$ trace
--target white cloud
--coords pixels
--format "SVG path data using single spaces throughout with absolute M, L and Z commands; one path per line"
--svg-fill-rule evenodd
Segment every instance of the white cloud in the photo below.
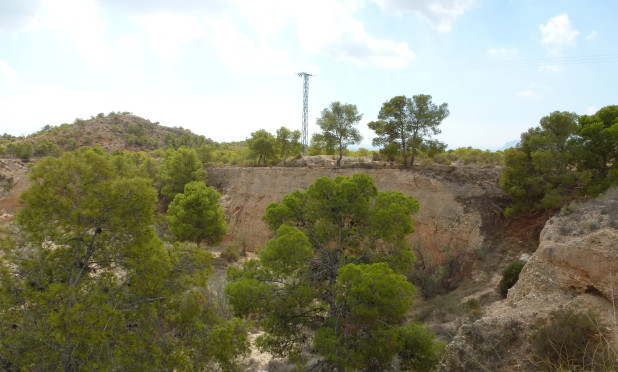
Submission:
M 576 42 L 576 38 L 579 32 L 578 30 L 574 29 L 570 22 L 568 15 L 565 13 L 549 19 L 546 25 L 541 24 L 539 26 L 542 36 L 541 42 L 547 46 L 551 54 L 558 54 L 561 48 L 567 46 L 574 46 Z
M 400 16 L 407 12 L 412 12 L 419 17 L 425 20 L 434 28 L 441 32 L 447 32 L 451 30 L 453 24 L 458 17 L 464 14 L 464 12 L 478 4 L 476 0 L 372 0 L 379 5 L 384 12 L 396 14 Z
M 99 67 L 106 67 L 114 57 L 112 47 L 106 38 L 106 25 L 100 16 L 100 6 L 93 0 L 41 0 L 41 4 L 30 24 L 29 31 L 37 33 L 48 33 L 52 35 L 52 39 L 62 40 L 61 46 L 65 46 L 79 52 L 80 56 L 88 59 L 92 63 Z
M 15 31 L 29 28 L 30 24 L 40 5 L 41 0 L 32 0 L 28 1 L 20 0 L 4 0 L 0 2 L 0 32 L 4 30 L 10 30 Z
M 354 18 L 352 13 L 354 8 L 338 2 L 329 0 L 318 1 L 320 7 L 314 7 L 300 15 L 298 21 L 297 36 L 304 51 L 311 54 L 321 54 L 337 59 L 347 60 L 361 65 L 374 64 L 386 67 L 404 67 L 414 58 L 414 52 L 409 48 L 408 43 L 374 38 L 367 33 L 362 22 Z
M 597 31 L 595 30 L 594 30 L 588 34 L 585 38 L 585 39 L 590 41 L 591 40 L 595 39 L 597 35 Z
M 236 72 L 274 71 L 291 73 L 295 71 L 297 67 L 290 59 L 288 51 L 276 48 L 266 41 L 244 32 L 239 29 L 238 25 L 227 17 L 215 17 L 207 19 L 207 38 L 209 43 L 211 43 L 227 68 Z
M 206 11 L 211 12 L 215 12 L 223 10 L 227 8 L 229 0 L 209 0 L 205 1 L 195 0 L 176 0 L 172 1 L 166 0 L 95 0 L 102 6 L 110 9 L 115 12 L 127 13 L 133 16 L 138 15 L 142 15 L 164 13 L 174 12 L 191 13 Z
M 589 106 L 591 107 L 588 107 L 586 112 L 588 116 L 589 115 L 593 115 L 597 113 L 596 112 L 598 111 L 598 108 L 594 106 Z
M 146 15 L 133 17 L 132 21 L 146 31 L 149 45 L 161 59 L 168 61 L 173 59 L 180 54 L 184 45 L 193 40 L 203 37 L 206 33 L 204 25 L 200 24 L 196 18 L 190 16 L 171 13 L 158 13 L 160 14 Z
M 487 49 L 486 54 L 492 57 L 513 57 L 517 55 L 518 53 L 518 49 L 516 48 L 493 48 L 488 50 Z
M 524 90 L 526 91 L 521 91 L 517 92 L 517 95 L 524 98 L 535 98 L 539 96 L 535 91 L 531 90 Z
M 543 71 L 558 72 L 563 72 L 565 71 L 565 67 L 562 65 L 551 64 L 547 64 L 539 67 L 539 70 Z
M 361 65 L 376 65 L 384 67 L 405 67 L 415 56 L 407 43 L 375 38 L 368 34 L 362 22 L 354 17 L 362 5 L 361 0 L 314 0 L 309 7 L 300 7 L 297 3 L 284 0 L 264 0 L 260 2 L 249 2 L 241 0 L 229 1 L 230 8 L 225 12 L 225 16 L 208 17 L 209 39 L 229 67 L 235 69 L 245 69 L 263 66 L 278 70 L 284 69 L 295 70 L 303 61 L 291 60 L 289 48 L 277 47 L 289 33 L 294 33 L 298 42 L 291 48 L 298 48 L 309 58 L 324 56 L 338 60 L 345 60 Z
M 18 79 L 18 74 L 10 67 L 6 61 L 2 60 L 0 60 L 0 81 L 3 79 L 9 82 L 17 82 L 19 78 Z

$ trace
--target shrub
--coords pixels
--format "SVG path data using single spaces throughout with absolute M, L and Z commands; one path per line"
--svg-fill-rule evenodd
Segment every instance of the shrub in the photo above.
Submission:
M 599 330 L 602 329 L 594 313 L 588 312 L 577 312 L 572 309 L 564 308 L 551 313 L 549 322 L 532 334 L 530 340 L 534 353 L 533 363 L 544 370 L 559 371 L 568 370 L 572 371 L 579 370 L 596 370 L 602 371 L 616 370 L 615 354 Z
M 472 320 L 480 319 L 482 316 L 482 311 L 480 302 L 476 299 L 470 299 L 464 303 L 465 309 L 466 309 L 468 318 Z
M 240 259 L 240 255 L 237 248 L 234 244 L 229 244 L 231 245 L 226 246 L 224 250 L 221 254 L 220 257 L 224 259 L 229 262 L 235 262 L 239 260 Z
M 438 250 L 432 248 L 424 245 L 418 240 L 414 245 L 414 251 L 416 258 L 414 269 L 408 276 L 423 296 L 427 298 L 440 294 L 446 293 L 454 289 L 461 278 L 464 275 L 465 269 L 470 262 L 469 256 L 467 250 L 458 245 L 446 244 Z
M 513 261 L 502 270 L 502 278 L 499 285 L 500 294 L 505 298 L 508 292 L 508 290 L 519 280 L 519 275 L 525 264 L 524 262 L 518 261 Z

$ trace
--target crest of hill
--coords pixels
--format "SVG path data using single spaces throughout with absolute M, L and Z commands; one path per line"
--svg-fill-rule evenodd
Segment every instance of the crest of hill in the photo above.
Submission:
M 22 139 L 17 139 L 18 142 L 32 142 L 34 149 L 34 156 L 44 156 L 42 149 L 53 147 L 54 143 L 62 151 L 70 151 L 82 146 L 91 146 L 97 144 L 107 151 L 112 152 L 116 150 L 137 151 L 151 151 L 169 146 L 177 148 L 181 146 L 192 147 L 198 147 L 205 144 L 211 144 L 212 140 L 208 139 L 203 136 L 194 134 L 190 130 L 176 127 L 172 128 L 163 126 L 128 112 L 120 113 L 111 112 L 108 116 L 102 113 L 92 117 L 88 120 L 77 119 L 71 124 L 64 124 L 54 127 L 47 125 L 40 131 Z

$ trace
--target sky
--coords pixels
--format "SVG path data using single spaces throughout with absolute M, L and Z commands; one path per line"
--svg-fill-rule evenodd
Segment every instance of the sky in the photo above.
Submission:
M 301 130 L 302 119 L 303 82 L 298 72 L 314 74 L 309 80 L 309 137 L 320 130 L 315 121 L 334 100 L 356 105 L 363 118 L 357 125 L 364 138 L 360 146 L 370 148 L 374 134 L 366 125 L 376 118 L 383 103 L 398 95 L 430 94 L 435 104 L 447 103 L 451 114 L 441 124 L 442 133 L 436 137 L 451 148 L 466 147 L 499 149 L 555 110 L 591 114 L 604 106 L 618 104 L 618 0 L 305 0 L 0 0 L 0 133 L 28 135 L 48 124 L 52 126 L 113 111 L 128 111 L 162 125 L 182 127 L 219 142 L 242 140 L 261 128 L 273 133 L 281 126 Z

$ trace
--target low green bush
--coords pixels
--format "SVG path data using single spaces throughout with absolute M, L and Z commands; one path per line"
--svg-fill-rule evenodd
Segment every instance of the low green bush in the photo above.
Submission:
M 504 297 L 506 297 L 509 289 L 518 281 L 520 273 L 523 268 L 525 263 L 520 261 L 513 261 L 502 270 L 502 278 L 499 284 L 499 288 L 500 294 Z
M 220 257 L 224 259 L 229 262 L 235 262 L 239 260 L 240 258 L 240 254 L 237 249 L 236 245 L 232 244 L 226 246 L 223 252 L 221 253 Z

